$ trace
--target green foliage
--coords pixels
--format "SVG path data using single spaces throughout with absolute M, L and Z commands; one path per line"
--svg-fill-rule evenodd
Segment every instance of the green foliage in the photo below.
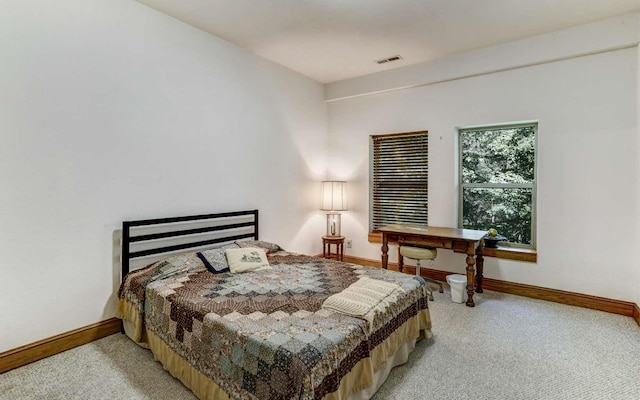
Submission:
M 486 230 L 494 228 L 510 242 L 524 244 L 532 244 L 532 202 L 535 162 L 535 126 L 527 126 L 507 129 L 470 130 L 461 132 L 463 200 L 463 227 L 469 229 Z
M 531 244 L 531 225 L 532 221 L 531 206 L 532 193 L 531 189 L 497 189 L 469 188 L 463 190 L 463 227 L 467 229 L 486 230 L 490 228 L 495 228 L 499 234 L 505 236 L 508 242 L 527 244 Z

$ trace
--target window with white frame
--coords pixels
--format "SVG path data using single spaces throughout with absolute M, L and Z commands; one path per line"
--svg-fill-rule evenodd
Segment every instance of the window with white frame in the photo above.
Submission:
M 536 140 L 538 126 L 536 122 L 459 128 L 459 226 L 466 229 L 487 230 L 493 228 L 506 238 L 505 244 L 520 247 L 535 248 L 536 184 Z
M 403 223 L 413 223 L 427 225 L 428 218 L 428 131 L 371 136 L 370 145 L 370 231 L 375 232 L 381 227 L 392 224 Z

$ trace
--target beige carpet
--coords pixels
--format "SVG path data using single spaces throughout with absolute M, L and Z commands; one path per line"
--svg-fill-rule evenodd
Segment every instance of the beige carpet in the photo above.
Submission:
M 434 339 L 431 344 L 420 342 L 406 365 L 395 367 L 387 381 L 375 396 L 373 400 L 448 399 L 593 399 L 640 400 L 640 328 L 631 318 L 489 291 L 475 298 L 478 305 L 473 309 L 451 302 L 448 293 L 440 294 L 435 291 L 436 301 L 431 304 Z M 196 398 L 182 384 L 166 373 L 147 350 L 141 349 L 122 335 L 117 334 L 15 370 L 0 375 L 0 399 L 14 400 L 29 399 L 132 399 L 175 400 Z

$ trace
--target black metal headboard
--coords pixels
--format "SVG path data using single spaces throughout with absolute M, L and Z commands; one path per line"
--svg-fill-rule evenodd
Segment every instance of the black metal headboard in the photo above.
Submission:
M 241 211 L 211 214 L 130 221 L 124 221 L 122 229 L 122 250 L 121 257 L 123 278 L 129 271 L 131 260 L 161 254 L 177 252 L 188 249 L 205 248 L 212 245 L 249 238 L 258 239 L 258 210 Z

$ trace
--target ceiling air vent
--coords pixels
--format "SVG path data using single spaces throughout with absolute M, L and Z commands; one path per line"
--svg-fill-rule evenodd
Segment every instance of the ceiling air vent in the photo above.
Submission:
M 382 64 L 395 61 L 401 60 L 403 58 L 399 55 L 398 55 L 387 58 L 374 61 L 378 64 Z

